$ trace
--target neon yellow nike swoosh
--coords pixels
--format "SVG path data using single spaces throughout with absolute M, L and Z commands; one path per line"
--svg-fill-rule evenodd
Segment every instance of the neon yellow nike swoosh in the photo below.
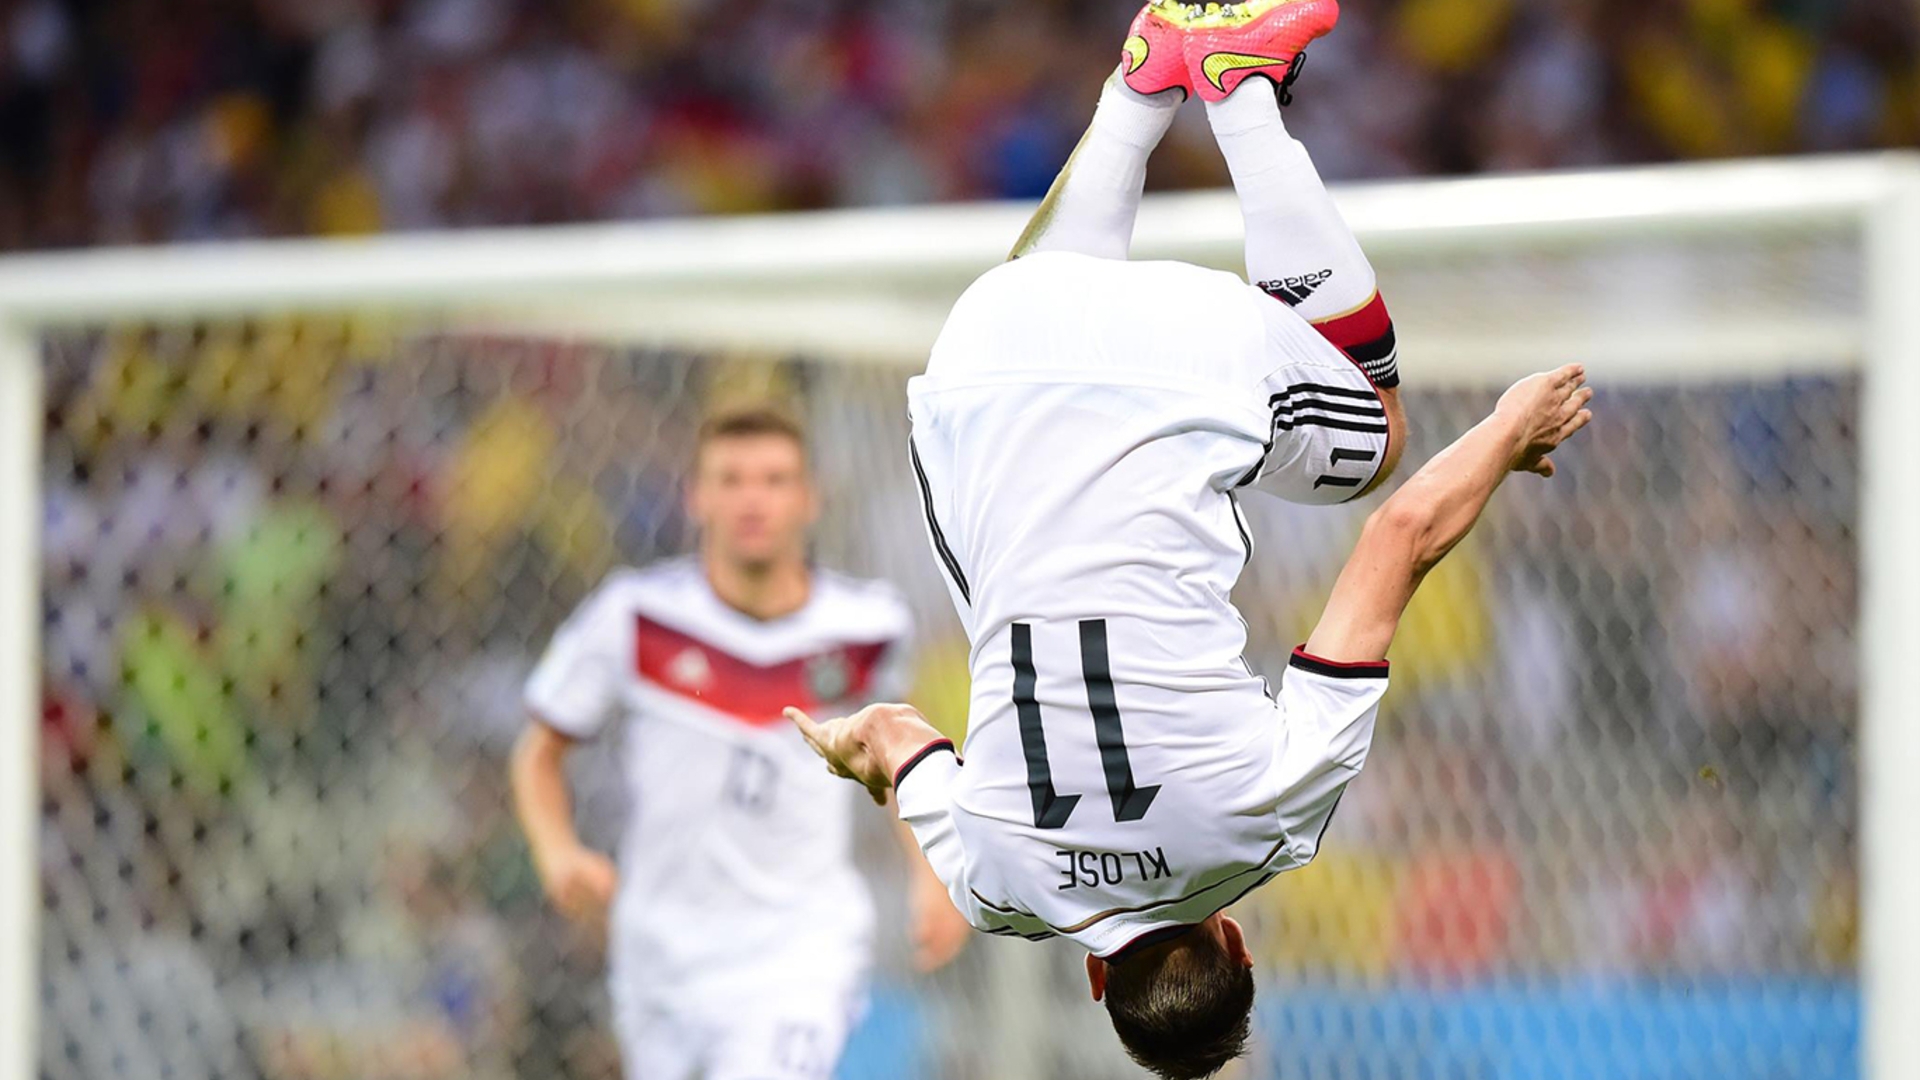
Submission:
M 1228 52 L 1216 52 L 1204 58 L 1202 68 L 1204 76 L 1216 89 L 1225 91 L 1221 81 L 1225 74 L 1240 70 L 1272 66 L 1287 62 L 1277 58 Z
M 1123 44 L 1123 51 L 1126 56 L 1128 64 L 1125 74 L 1131 75 L 1145 63 L 1149 53 L 1149 44 L 1144 37 L 1136 35 L 1128 37 Z

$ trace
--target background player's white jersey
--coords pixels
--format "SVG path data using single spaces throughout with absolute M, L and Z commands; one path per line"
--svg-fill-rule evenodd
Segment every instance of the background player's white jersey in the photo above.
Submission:
M 1356 366 L 1286 307 L 1231 275 L 1177 263 L 1124 262 L 1047 252 L 1000 266 L 977 281 L 954 308 L 924 374 L 909 385 L 913 451 L 929 513 L 929 533 L 971 640 L 973 689 L 964 768 L 949 755 L 929 754 L 904 775 L 899 804 L 961 908 L 982 929 L 1031 935 L 1065 933 L 1105 956 L 1155 929 L 1197 922 L 1272 875 L 1311 858 L 1338 793 L 1363 762 L 1386 666 L 1339 667 L 1296 655 L 1276 704 L 1242 659 L 1246 625 L 1227 597 L 1252 549 L 1233 493 L 1254 485 L 1299 501 L 1338 502 L 1368 484 L 1386 454 L 1385 406 Z
M 684 559 L 612 574 L 560 629 L 526 686 L 526 702 L 535 715 L 569 736 L 591 738 L 619 715 L 629 718 L 624 740 L 632 809 L 618 859 L 621 876 L 611 947 L 617 997 L 681 998 L 691 983 L 723 995 L 731 986 L 761 994 L 785 971 L 819 988 L 859 979 L 870 958 L 872 910 L 866 883 L 850 860 L 855 792 L 825 772 L 781 711 L 787 704 L 825 713 L 903 694 L 911 614 L 891 586 L 815 571 L 807 605 L 787 617 L 762 622 L 729 607 L 714 593 L 696 559 Z

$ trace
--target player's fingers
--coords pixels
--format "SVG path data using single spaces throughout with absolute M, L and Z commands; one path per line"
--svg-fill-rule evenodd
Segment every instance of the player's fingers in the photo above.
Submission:
M 1584 400 L 1580 395 L 1582 391 L 1577 390 L 1558 402 L 1552 410 L 1548 419 L 1551 427 L 1555 429 L 1569 421 L 1584 405 Z
M 795 707 L 789 707 L 784 710 L 784 714 L 798 729 L 807 743 L 821 757 L 830 759 L 822 726 L 803 711 Z
M 1551 478 L 1555 474 L 1556 468 L 1551 458 L 1542 457 L 1531 467 L 1531 471 L 1543 477 Z
M 831 723 L 822 725 L 797 708 L 788 707 L 784 712 L 800 731 L 804 739 L 810 747 L 824 762 L 831 775 L 842 778 L 857 779 L 843 759 L 844 755 L 835 749 Z
M 1592 421 L 1592 413 L 1590 409 L 1582 408 L 1571 417 L 1562 427 L 1557 435 L 1558 441 L 1564 441 L 1583 428 Z
M 840 754 L 834 750 L 832 736 L 827 727 L 813 720 L 802 711 L 790 707 L 784 712 L 800 731 L 804 739 L 816 755 L 823 760 L 831 775 L 844 778 L 853 778 L 853 774 L 844 763 Z

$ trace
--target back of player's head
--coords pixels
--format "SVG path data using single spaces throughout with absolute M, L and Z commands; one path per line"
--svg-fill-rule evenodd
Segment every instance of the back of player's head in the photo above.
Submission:
M 1109 964 L 1103 1000 L 1122 1044 L 1136 1062 L 1165 1080 L 1194 1080 L 1210 1076 L 1246 1051 L 1255 989 L 1251 968 L 1211 934 L 1198 932 L 1182 935 L 1174 949 L 1156 949 Z

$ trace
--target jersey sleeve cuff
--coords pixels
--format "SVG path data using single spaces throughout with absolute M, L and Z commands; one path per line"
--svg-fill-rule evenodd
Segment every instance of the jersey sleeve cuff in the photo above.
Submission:
M 1346 679 L 1371 679 L 1389 677 L 1389 664 L 1385 660 L 1366 662 L 1348 662 L 1328 660 L 1306 652 L 1304 645 L 1294 649 L 1288 666 L 1326 677 Z
M 941 751 L 958 756 L 952 740 L 943 737 L 933 740 L 912 755 L 898 767 L 893 776 L 893 786 L 897 790 L 911 771 L 932 755 Z
M 896 772 L 895 803 L 900 818 L 911 825 L 925 850 L 930 835 L 938 833 L 952 813 L 951 790 L 959 777 L 960 763 L 950 740 L 940 739 L 931 743 L 910 759 Z M 940 865 L 936 863 L 935 868 L 946 879 Z M 910 778 L 912 783 L 901 786 Z

